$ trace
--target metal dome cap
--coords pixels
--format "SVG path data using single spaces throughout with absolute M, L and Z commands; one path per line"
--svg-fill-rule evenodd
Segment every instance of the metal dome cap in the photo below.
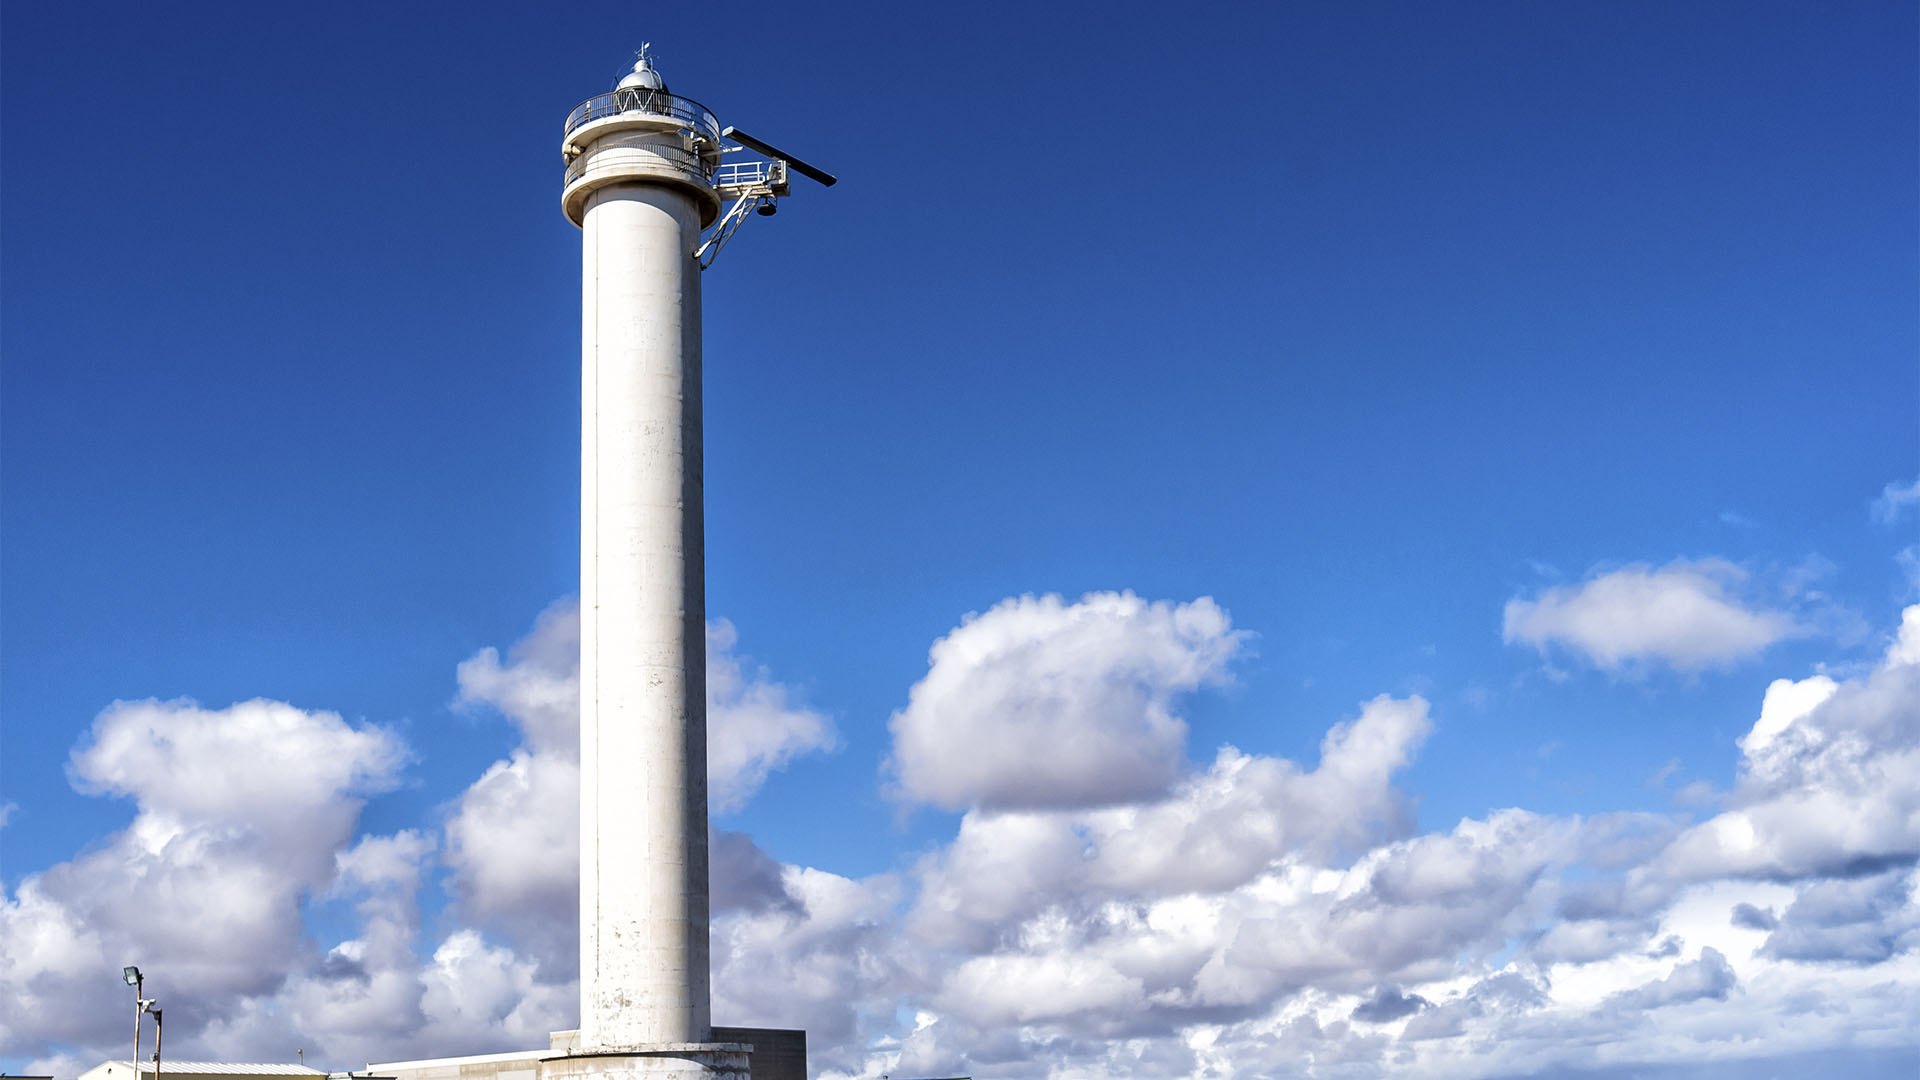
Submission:
M 639 52 L 632 71 L 620 80 L 615 89 L 645 89 L 665 92 L 667 88 L 663 79 L 653 65 L 650 53 L 651 43 L 645 43 Z

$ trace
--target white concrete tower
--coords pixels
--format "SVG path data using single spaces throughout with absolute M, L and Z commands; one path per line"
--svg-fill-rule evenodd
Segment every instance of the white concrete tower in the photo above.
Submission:
M 719 124 L 703 106 L 670 93 L 644 53 L 615 91 L 584 101 L 565 122 L 563 209 L 583 233 L 581 575 L 581 1019 L 578 1054 L 546 1063 L 547 1077 L 747 1076 L 746 1046 L 714 1043 L 709 1008 L 708 872 L 705 715 L 700 263 L 695 253 L 703 229 L 720 217 L 721 195 L 713 183 L 721 152 Z

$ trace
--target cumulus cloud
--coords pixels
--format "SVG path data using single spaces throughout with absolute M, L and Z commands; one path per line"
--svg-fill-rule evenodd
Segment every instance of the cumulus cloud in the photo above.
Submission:
M 800 901 L 787 888 L 784 866 L 764 851 L 745 833 L 716 830 L 710 833 L 710 889 L 711 909 L 716 915 L 733 910 L 754 913 L 773 911 L 800 912 Z
M 312 1058 L 359 1065 L 370 1061 L 543 1047 L 550 1031 L 573 1025 L 577 1016 L 577 988 L 570 980 L 554 980 L 550 959 L 493 942 L 472 927 L 452 927 L 425 958 L 415 954 L 423 931 L 418 894 L 433 840 L 409 830 L 390 836 L 368 836 L 339 857 L 340 875 L 327 898 L 352 902 L 358 930 L 311 963 L 290 971 L 276 993 L 246 1000 L 210 1025 L 201 1042 L 221 1055 L 267 1060 L 283 1059 L 289 1034 L 297 1032 Z
M 1733 925 L 1749 929 L 1765 931 L 1774 929 L 1778 924 L 1778 919 L 1771 909 L 1764 909 L 1750 903 L 1743 902 L 1735 905 L 1729 917 Z
M 1461 824 L 1450 834 L 1379 842 L 1406 831 L 1405 824 L 1352 845 L 1370 851 L 1349 866 L 1323 833 L 1345 809 L 1386 803 L 1390 776 L 1427 729 L 1425 703 L 1381 698 L 1329 733 L 1317 770 L 1223 750 L 1221 767 L 1177 785 L 1168 797 L 1127 808 L 966 814 L 953 847 L 915 868 L 920 893 L 906 924 L 916 953 L 957 957 L 927 1000 L 940 1019 L 909 1039 L 898 1063 L 900 1070 L 954 1067 L 959 1053 L 976 1068 L 990 1059 L 1013 1075 L 1045 1075 L 1047 1061 L 1068 1071 L 1136 1068 L 1135 1061 L 1113 1055 L 1117 1040 L 1175 1040 L 1198 1025 L 1263 1025 L 1299 993 L 1343 995 L 1310 1025 L 1291 1017 L 1282 1028 L 1329 1056 L 1358 1052 L 1375 1044 L 1348 1026 L 1349 1017 L 1384 1017 L 1385 1004 L 1361 1008 L 1380 985 L 1453 973 L 1460 954 L 1496 948 L 1545 910 L 1540 891 L 1545 872 L 1577 851 L 1576 828 L 1519 812 Z M 1290 820 L 1309 789 L 1328 799 L 1327 816 Z M 1239 1070 L 1271 1032 L 1261 1029 L 1227 1056 Z M 1221 789 L 1251 768 L 1245 796 L 1218 804 Z M 1153 820 L 1136 845 L 1127 823 Z M 1168 822 L 1198 825 L 1191 834 L 1164 831 Z M 1250 848 L 1223 862 L 1218 851 L 1240 847 L 1239 838 Z M 1216 846 L 1196 839 L 1215 828 L 1224 834 Z M 1350 770 L 1348 753 L 1378 764 Z M 1084 1039 L 1084 1057 L 1068 1050 Z
M 510 648 L 505 659 L 490 646 L 459 665 L 457 706 L 467 710 L 494 709 L 507 718 L 521 735 L 521 744 L 490 768 L 454 801 L 446 820 L 449 885 L 475 924 L 501 933 L 533 955 L 551 958 L 541 976 L 548 980 L 571 978 L 577 957 L 579 728 L 578 695 L 579 624 L 577 602 L 564 599 L 541 614 L 529 634 Z M 716 814 L 740 807 L 776 769 L 798 755 L 832 748 L 837 736 L 825 716 L 794 703 L 788 690 L 734 654 L 738 634 L 722 619 L 707 630 L 708 773 L 710 798 Z
M 901 898 L 902 882 L 890 873 L 856 880 L 819 869 L 773 865 L 778 884 L 763 880 L 756 902 L 741 903 L 716 891 L 712 928 L 713 1014 L 719 1022 L 747 1026 L 802 1027 L 808 1032 L 810 1067 L 815 1072 L 836 1068 L 858 1071 L 868 1045 L 891 1032 L 900 1000 L 928 978 L 923 968 L 931 959 L 911 957 L 895 929 L 892 916 Z M 739 840 L 733 840 L 734 856 L 741 854 Z
M 456 707 L 470 711 L 491 707 L 512 721 L 530 751 L 578 756 L 579 734 L 578 680 L 580 636 L 577 600 L 567 599 L 551 605 L 537 617 L 532 631 L 509 648 L 507 661 L 503 663 L 498 649 L 489 645 L 458 665 Z
M 1510 599 L 1504 608 L 1503 637 L 1509 643 L 1526 643 L 1544 652 L 1553 645 L 1565 647 L 1609 671 L 1636 663 L 1660 663 L 1685 672 L 1731 664 L 1801 631 L 1792 615 L 1753 604 L 1740 595 L 1748 574 L 1730 562 L 1711 560 L 1673 562 L 1657 569 L 1641 563 L 1595 575 L 1579 585 L 1553 587 L 1530 599 Z
M 1737 976 L 1724 955 L 1712 947 L 1704 947 L 1695 961 L 1677 964 L 1669 975 L 1639 987 L 1622 992 L 1608 999 L 1607 1005 L 1617 1008 L 1645 1010 L 1704 999 L 1724 1000 L 1737 981 Z
M 577 862 L 577 614 L 566 602 L 544 612 L 529 635 L 505 653 L 487 648 L 457 667 L 460 709 L 495 709 L 510 720 L 519 742 L 446 808 L 443 846 L 429 829 L 355 835 L 364 798 L 397 785 L 410 754 L 397 735 L 326 713 L 263 700 L 210 710 L 189 701 L 117 702 L 101 714 L 69 766 L 74 787 L 88 794 L 131 797 L 137 808 L 131 825 L 75 859 L 23 879 L 0 906 L 0 1052 L 87 1066 L 104 1054 L 74 1056 L 62 1046 L 117 1046 L 100 1025 L 122 1005 L 118 981 L 100 977 L 131 961 L 166 974 L 166 994 L 194 1005 L 170 1011 L 169 1045 L 207 1056 L 279 1058 L 293 1030 L 312 1049 L 344 1061 L 543 1045 L 548 1031 L 573 1025 Z M 832 744 L 832 726 L 733 654 L 732 627 L 720 625 L 711 639 L 710 723 L 722 745 L 713 783 L 738 803 L 793 755 Z M 714 847 L 717 908 L 773 915 L 797 910 L 778 866 L 744 838 L 722 833 Z M 422 942 L 421 889 L 442 868 L 460 918 L 435 945 Z M 312 938 L 312 918 L 349 929 L 331 945 Z
M 1885 663 L 1888 667 L 1920 665 L 1920 604 L 1905 609 L 1902 614 L 1902 620 L 1886 656 Z
M 276 994 L 247 1003 L 237 1014 L 216 1019 L 204 1040 L 213 1045 L 257 1045 L 271 1041 L 284 1024 L 317 1043 L 338 1049 L 352 1044 L 410 1043 L 423 1025 L 422 990 L 412 949 L 421 924 L 417 899 L 425 863 L 434 846 L 433 838 L 412 829 L 386 836 L 370 835 L 336 855 L 336 875 L 326 898 L 351 903 L 357 916 L 357 933 L 326 951 L 316 964 L 292 970 Z
M 343 870 L 335 860 L 351 840 L 365 796 L 396 784 L 407 750 L 390 731 L 349 724 L 337 715 L 259 699 L 213 710 L 187 700 L 117 702 L 101 713 L 70 764 L 74 786 L 89 793 L 133 797 L 137 808 L 131 825 L 75 859 L 25 877 L 0 909 L 0 1046 L 21 1048 L 98 1042 L 104 1035 L 103 1017 L 119 1014 L 124 988 L 100 977 L 130 962 L 167 972 L 168 993 L 193 1000 L 170 1029 L 187 1046 L 209 1020 L 280 988 L 287 963 L 306 953 L 301 907 L 306 894 L 328 891 Z M 379 857 L 369 849 L 346 868 L 370 876 Z
M 1309 771 L 1286 759 L 1246 754 L 1224 746 L 1207 772 L 1187 775 L 1163 798 L 1121 806 L 1012 812 L 969 811 L 949 847 L 918 865 L 920 892 L 908 923 L 920 942 L 944 946 L 988 943 L 1011 921 L 1029 918 L 1060 902 L 1091 906 L 1110 898 L 1146 899 L 1221 892 L 1251 883 L 1294 851 L 1329 856 L 1341 850 L 1363 851 L 1383 837 L 1405 834 L 1411 818 L 1391 781 L 1430 729 L 1427 705 L 1423 700 L 1382 698 L 1367 704 L 1356 719 L 1335 725 L 1324 739 L 1319 767 Z
M 1900 633 L 1879 665 L 1864 677 L 1839 683 L 1823 675 L 1796 682 L 1779 679 L 1768 687 L 1757 722 L 1741 741 L 1740 775 L 1721 812 L 1682 833 L 1660 859 L 1659 872 L 1688 880 L 1729 874 L 1786 879 L 1820 875 L 1852 875 L 1920 858 L 1920 733 L 1920 652 L 1913 647 L 1920 633 L 1919 607 L 1906 609 Z
M 1131 801 L 1163 793 L 1182 772 L 1186 725 L 1172 710 L 1178 695 L 1225 680 L 1227 664 L 1245 641 L 1223 610 L 1206 597 L 1188 603 L 1148 602 L 1130 593 L 1092 593 L 1072 603 L 1054 595 L 1010 599 L 970 617 L 931 648 L 929 672 L 910 692 L 908 705 L 892 717 L 893 751 L 889 764 L 902 799 L 950 808 L 1027 809 L 1093 806 Z
M 1304 850 L 1324 857 L 1366 850 L 1380 839 L 1404 834 L 1411 826 L 1412 812 L 1391 779 L 1409 763 L 1431 727 L 1427 702 L 1417 697 L 1397 699 L 1382 695 L 1365 705 L 1356 719 L 1335 724 L 1322 740 L 1320 762 L 1311 772 L 1284 758 L 1248 754 L 1223 746 L 1209 770 L 1183 780 L 1171 799 L 1088 812 L 1082 830 L 1103 857 L 1095 862 L 1099 881 L 1131 889 L 1219 889 L 1245 882 L 1285 851 Z
M 739 807 L 771 774 L 796 756 L 834 748 L 838 735 L 827 717 L 794 702 L 790 691 L 734 652 L 738 635 L 732 624 L 723 618 L 707 625 L 706 640 L 709 793 L 717 812 Z M 509 649 L 505 663 L 496 648 L 486 647 L 458 666 L 458 707 L 469 710 L 491 707 L 512 721 L 530 755 L 551 753 L 577 761 L 579 740 L 578 678 L 579 628 L 577 601 L 559 601 L 539 616 L 532 631 Z
M 578 799 L 579 767 L 577 756 L 519 748 L 507 760 L 497 761 L 456 800 L 445 820 L 447 847 L 444 860 L 452 872 L 447 885 L 461 903 L 466 917 L 531 947 L 535 952 L 559 959 L 563 970 L 577 936 L 578 888 Z
M 1873 672 L 1777 683 L 1760 696 L 1754 728 L 1741 742 L 1741 778 L 1708 821 L 1627 812 L 1574 818 L 1509 809 L 1417 834 L 1393 783 L 1433 724 L 1419 699 L 1379 698 L 1328 731 L 1317 767 L 1223 747 L 1211 762 L 1116 804 L 1081 806 L 969 805 L 952 840 L 916 862 L 906 877 L 905 950 L 868 946 L 867 983 L 848 973 L 831 987 L 831 999 L 914 1011 L 896 1039 L 819 1049 L 840 1075 L 985 1073 L 1015 1077 L 1287 1074 L 1310 1061 L 1315 1075 L 1548 1075 L 1575 1067 L 1695 1066 L 1738 1053 L 1777 1055 L 1850 1044 L 1859 1032 L 1901 1032 L 1920 996 L 1909 958 L 1912 875 L 1898 868 L 1913 785 L 1903 757 L 1916 743 L 1907 653 L 1920 637 L 1919 616 Z M 1752 858 L 1701 844 L 1725 814 L 1768 814 L 1775 826 L 1827 799 L 1836 809 L 1800 822 L 1808 834 Z
M 1805 887 L 1775 924 L 1766 928 L 1772 931 L 1761 950 L 1764 955 L 1787 960 L 1871 965 L 1884 961 L 1920 942 L 1920 903 L 1916 899 L 1912 875 L 1901 869 L 1859 879 L 1820 881 Z
M 1324 731 L 1316 761 L 1294 761 L 1227 745 L 1192 764 L 1182 728 L 1171 773 L 1125 796 L 1038 805 L 994 799 L 988 782 L 973 779 L 955 832 L 897 869 L 860 878 L 786 863 L 741 832 L 712 834 L 714 1015 L 725 1023 L 806 1027 L 813 1072 L 831 1080 L 972 1072 L 1013 1078 L 1311 1075 L 1438 1078 L 1691 1068 L 1745 1054 L 1781 1059 L 1849 1045 L 1891 1054 L 1913 1046 L 1910 1018 L 1920 1011 L 1915 855 L 1920 607 L 1872 669 L 1756 685 L 1754 726 L 1739 742 L 1738 777 L 1706 820 L 1635 812 L 1575 817 L 1510 808 L 1422 830 L 1398 782 L 1425 741 L 1447 730 L 1422 698 L 1379 697 L 1314 725 Z M 316 751 L 356 760 L 296 795 L 338 827 L 307 851 L 267 851 L 257 838 L 284 827 L 271 816 L 255 827 L 162 793 L 107 847 L 21 883 L 0 918 L 0 1029 L 13 1041 L 38 1028 L 56 996 L 63 1016 L 85 1001 L 34 974 L 48 957 L 87 952 L 88 979 L 120 963 L 128 913 L 53 886 L 96 854 L 111 854 L 115 874 L 178 842 L 158 822 L 236 831 L 245 858 L 221 871 L 221 883 L 252 884 L 244 865 L 297 866 L 322 913 L 351 925 L 330 944 L 300 929 L 298 895 L 282 897 L 289 919 L 224 995 L 196 1045 L 278 1056 L 290 1030 L 309 1032 L 335 1063 L 543 1046 L 548 1029 L 571 1026 L 575 989 L 554 948 L 509 917 L 560 903 L 479 871 L 490 827 L 513 843 L 553 845 L 575 816 L 570 798 L 534 797 L 560 782 L 535 767 L 570 764 L 564 733 L 572 678 L 564 611 L 504 655 L 482 653 L 460 671 L 464 700 L 512 717 L 522 744 L 448 808 L 448 829 L 355 835 L 353 804 L 396 779 L 405 751 L 389 736 L 317 713 L 282 719 Z M 1058 602 L 1025 633 L 1004 626 L 978 645 L 1031 650 L 1013 669 L 1041 673 L 1070 665 L 1050 654 L 1083 646 L 1094 676 L 1049 687 L 1061 715 L 1086 718 L 1125 702 L 1123 731 L 1151 732 L 1148 712 L 1218 678 L 1233 650 L 1224 616 L 1194 638 L 1225 651 L 1169 676 L 1163 619 L 1183 605 L 1148 604 L 1083 637 L 1047 622 L 1077 605 Z M 141 752 L 119 763 L 118 729 L 75 778 L 101 792 L 133 791 Z M 420 906 L 439 853 L 457 899 L 428 941 Z M 232 753 L 224 739 L 201 732 L 187 752 Z M 1114 655 L 1143 655 L 1129 692 Z M 100 1016 L 123 988 L 107 982 Z
M 1747 734 L 1737 741 L 1740 746 L 1749 756 L 1765 754 L 1769 744 L 1796 721 L 1804 718 L 1831 697 L 1838 688 L 1833 679 L 1823 675 L 1816 675 L 1803 680 L 1777 679 L 1768 686 L 1763 699 L 1759 718 Z
M 796 705 L 786 687 L 770 680 L 766 671 L 750 670 L 734 651 L 738 636 L 732 624 L 724 619 L 709 624 L 707 631 L 707 695 L 709 732 L 708 763 L 710 804 L 717 814 L 739 809 L 760 787 L 771 773 L 796 756 L 833 749 L 838 744 L 835 730 L 824 714 Z
M 905 924 L 912 956 L 943 959 L 935 979 L 894 957 L 893 989 L 918 1009 L 912 1030 L 864 1057 L 842 1052 L 846 1072 L 987 1070 L 1006 1075 L 1260 1075 L 1312 1059 L 1316 1072 L 1429 1076 L 1548 1073 L 1593 1060 L 1569 1058 L 1569 1047 L 1605 1045 L 1608 1063 L 1721 1061 L 1728 1036 L 1754 1054 L 1845 1044 L 1853 1031 L 1882 1029 L 1920 1001 L 1920 982 L 1887 968 L 1915 946 L 1904 822 L 1912 821 L 1915 690 L 1907 672 L 1920 618 L 1872 673 L 1777 682 L 1762 695 L 1754 727 L 1741 742 L 1741 779 L 1707 822 L 1639 813 L 1570 818 L 1507 810 L 1420 835 L 1396 815 L 1392 779 L 1428 732 L 1427 706 L 1416 699 L 1380 699 L 1328 733 L 1317 769 L 1224 747 L 1211 765 L 1112 806 L 971 806 L 952 841 L 913 866 Z M 1733 814 L 1760 815 L 1781 831 L 1796 816 L 1805 836 L 1759 834 L 1758 853 L 1708 844 Z M 1825 984 L 1809 967 L 1878 972 L 1879 984 Z M 1824 1011 L 1818 1025 L 1801 1015 L 1816 1000 Z M 1342 826 L 1371 817 L 1374 828 L 1343 833 Z
M 1396 988 L 1382 987 L 1370 998 L 1355 1007 L 1351 1015 L 1351 1019 L 1374 1023 L 1384 1023 L 1404 1018 L 1432 1005 L 1430 1001 L 1416 994 L 1408 995 Z
M 570 978 L 577 959 L 569 960 L 577 951 L 579 758 L 578 685 L 579 631 L 577 604 L 563 600 L 541 614 L 529 634 L 510 648 L 504 663 L 495 647 L 485 648 L 458 666 L 456 708 L 471 712 L 491 708 L 510 720 L 522 739 L 506 759 L 495 762 L 454 801 L 445 819 L 447 885 L 473 923 L 504 935 L 534 954 L 553 958 L 549 978 Z

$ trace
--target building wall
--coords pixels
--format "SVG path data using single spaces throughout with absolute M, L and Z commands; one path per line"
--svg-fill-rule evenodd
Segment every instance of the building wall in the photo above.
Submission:
M 320 1070 L 293 1065 L 201 1062 L 193 1061 L 168 1062 L 163 1058 L 161 1065 L 161 1080 L 288 1080 L 324 1080 L 327 1074 Z M 77 1080 L 153 1080 L 153 1066 L 150 1060 L 141 1062 L 137 1077 L 127 1061 L 107 1061 L 82 1073 Z
M 534 1050 L 514 1053 L 369 1064 L 365 1075 L 396 1080 L 538 1080 L 541 1059 L 552 1056 L 552 1050 Z
M 752 1080 L 807 1080 L 806 1039 L 804 1030 L 733 1027 L 717 1027 L 712 1028 L 714 1041 L 725 1043 L 748 1043 L 754 1047 L 749 1059 Z

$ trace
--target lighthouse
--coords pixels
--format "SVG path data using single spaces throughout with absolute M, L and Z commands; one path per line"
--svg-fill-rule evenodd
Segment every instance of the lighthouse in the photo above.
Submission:
M 704 642 L 701 282 L 703 270 L 752 209 L 767 215 L 786 192 L 789 167 L 829 185 L 833 178 L 719 122 L 702 104 L 671 92 L 645 49 L 614 90 L 576 106 L 564 125 L 562 210 L 582 232 L 582 332 L 580 657 L 580 1030 L 574 1056 L 547 1062 L 548 1077 L 746 1076 L 749 1044 L 718 1040 L 711 1024 Z M 758 151 L 767 159 L 727 160 L 741 151 Z
M 705 735 L 700 268 L 694 255 L 702 230 L 719 216 L 720 197 L 712 182 L 721 136 L 709 111 L 670 92 L 645 55 L 615 89 L 576 108 L 566 127 L 564 210 L 582 232 L 581 661 L 581 1049 L 589 1053 L 710 1043 Z
M 793 172 L 830 187 L 836 177 L 734 127 L 722 128 L 704 105 L 671 92 L 645 49 L 614 89 L 578 104 L 564 121 L 562 210 L 582 234 L 582 336 L 580 646 L 580 1021 L 578 1030 L 552 1032 L 548 1049 L 368 1064 L 368 1074 L 404 1080 L 805 1080 L 806 1032 L 797 1029 L 713 1026 L 710 1013 L 709 904 L 706 762 L 701 303 L 701 275 L 748 217 L 772 214 Z

